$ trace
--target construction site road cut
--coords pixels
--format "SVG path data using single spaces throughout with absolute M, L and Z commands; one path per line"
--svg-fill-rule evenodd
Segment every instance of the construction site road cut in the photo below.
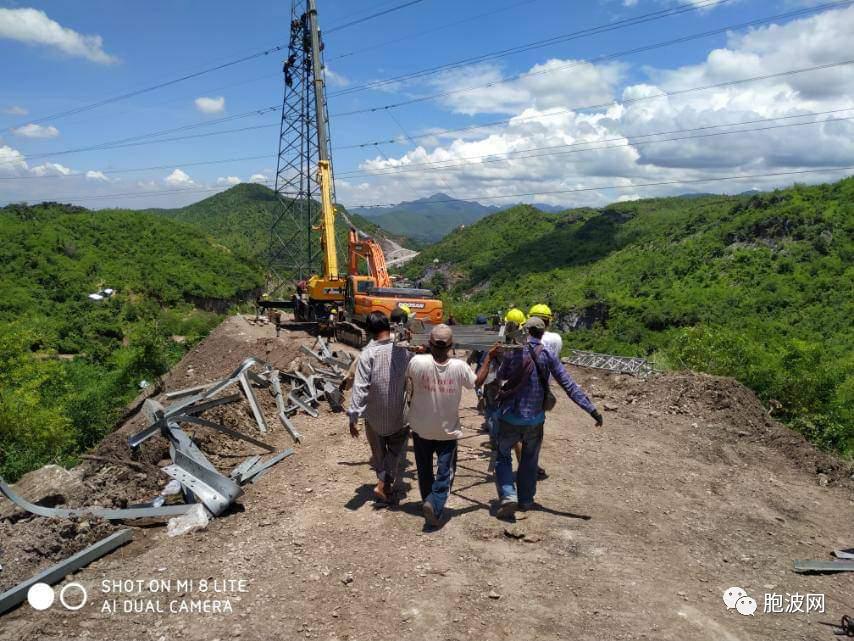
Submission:
M 821 452 L 771 418 L 752 393 L 733 380 L 691 373 L 654 374 L 645 379 L 572 366 L 568 369 L 605 415 L 602 429 L 562 394 L 546 422 L 541 462 L 549 477 L 538 484 L 537 505 L 508 522 L 495 518 L 496 487 L 489 465 L 489 446 L 473 392 L 465 393 L 461 409 L 463 431 L 448 520 L 439 530 L 425 529 L 411 448 L 398 506 L 375 505 L 367 441 L 349 436 L 346 416 L 321 403 L 317 419 L 300 412 L 291 418 L 303 441 L 297 445 L 276 419 L 276 404 L 267 390 L 255 391 L 271 430 L 262 439 L 280 451 L 293 446 L 295 453 L 271 468 L 206 527 L 170 538 L 162 520 L 107 523 L 97 519 L 53 519 L 20 512 L 0 521 L 0 544 L 4 551 L 0 591 L 6 590 L 119 528 L 133 528 L 133 540 L 52 586 L 77 610 L 56 601 L 39 611 L 26 602 L 0 617 L 0 640 L 56 639 L 351 639 L 472 640 L 477 639 L 706 640 L 833 639 L 832 629 L 823 624 L 854 613 L 854 572 L 795 574 L 795 559 L 829 559 L 830 550 L 854 546 L 854 470 L 839 459 Z M 222 379 L 250 356 L 284 372 L 314 338 L 284 330 L 277 339 L 273 326 L 231 316 L 164 377 L 163 390 L 178 390 Z M 147 426 L 141 412 L 105 439 L 93 453 L 102 458 L 72 469 L 92 503 L 107 507 L 151 498 L 170 480 L 154 469 L 168 461 L 168 442 L 158 435 L 143 442 L 137 468 L 105 462 L 127 456 L 127 437 Z M 218 468 L 227 468 L 262 450 L 201 426 L 187 426 L 187 433 Z M 234 403 L 209 410 L 214 420 L 260 437 L 250 408 Z

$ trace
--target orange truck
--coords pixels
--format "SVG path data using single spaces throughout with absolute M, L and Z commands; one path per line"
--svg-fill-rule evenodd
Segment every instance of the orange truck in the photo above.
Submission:
M 365 345 L 369 339 L 364 327 L 368 316 L 373 312 L 378 311 L 388 315 L 397 307 L 404 304 L 408 306 L 414 318 L 431 324 L 440 323 L 443 317 L 442 301 L 435 298 L 432 290 L 393 287 L 388 272 L 383 252 L 379 244 L 374 240 L 361 234 L 352 227 L 349 232 L 348 253 L 348 274 L 344 290 L 344 302 L 335 325 L 335 336 L 339 341 L 358 347 Z

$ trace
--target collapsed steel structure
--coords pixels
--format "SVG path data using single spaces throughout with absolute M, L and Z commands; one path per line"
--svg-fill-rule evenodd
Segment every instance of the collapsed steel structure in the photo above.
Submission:
M 624 373 L 642 377 L 646 377 L 656 371 L 653 365 L 644 358 L 634 357 L 625 357 L 580 350 L 571 350 L 571 356 L 562 359 L 563 363 L 578 366 L 605 370 L 617 373 Z
M 230 427 L 199 416 L 212 408 L 246 399 L 260 432 L 268 433 L 270 429 L 256 397 L 256 389 L 268 391 L 275 399 L 278 418 L 296 444 L 303 439 L 289 418 L 301 411 L 317 418 L 319 401 L 326 400 L 333 412 L 342 412 L 344 399 L 340 387 L 352 362 L 352 356 L 338 357 L 320 337 L 312 350 L 303 345 L 300 350 L 315 362 L 304 363 L 308 373 L 298 370 L 281 372 L 268 363 L 252 357 L 246 359 L 226 378 L 206 384 L 167 393 L 164 400 L 173 402 L 167 406 L 149 398 L 143 406 L 149 425 L 128 438 L 128 445 L 134 453 L 147 440 L 159 434 L 168 440 L 171 463 L 160 470 L 179 484 L 185 502 L 166 505 L 164 493 L 145 503 L 123 508 L 84 507 L 78 508 L 57 508 L 38 505 L 21 496 L 0 477 L 0 492 L 21 509 L 44 518 L 93 517 L 116 521 L 146 518 L 181 517 L 200 503 L 213 516 L 222 515 L 243 492 L 242 485 L 258 482 L 270 468 L 295 453 L 293 447 L 277 453 L 274 446 Z M 26 590 L 36 582 L 56 583 L 65 576 L 131 540 L 133 530 L 122 530 L 79 552 L 60 563 L 0 594 L 0 613 L 20 604 L 26 597 Z M 273 455 L 265 459 L 259 454 L 249 456 L 226 475 L 218 471 L 193 440 L 181 427 L 181 423 L 206 427 L 260 448 Z M 244 393 L 220 394 L 232 387 L 237 387 Z

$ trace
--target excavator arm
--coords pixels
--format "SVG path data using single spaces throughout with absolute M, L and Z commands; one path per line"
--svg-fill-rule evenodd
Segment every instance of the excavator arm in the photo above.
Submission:
M 358 267 L 359 259 L 364 259 L 367 263 L 370 276 L 375 280 L 377 288 L 391 288 L 391 282 L 388 272 L 383 252 L 379 244 L 371 238 L 360 238 L 357 229 L 351 228 L 349 234 L 349 253 L 348 275 L 353 276 L 359 275 Z

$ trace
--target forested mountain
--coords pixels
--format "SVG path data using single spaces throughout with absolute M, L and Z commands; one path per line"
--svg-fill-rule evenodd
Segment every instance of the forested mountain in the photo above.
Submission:
M 764 401 L 780 403 L 778 414 L 826 447 L 854 449 L 854 177 L 833 184 L 802 186 L 760 194 L 651 199 L 614 204 L 601 209 L 579 209 L 551 215 L 523 205 L 495 213 L 429 247 L 406 268 L 410 277 L 424 277 L 425 284 L 443 288 L 455 315 L 471 322 L 475 314 L 546 302 L 559 314 L 559 324 L 569 332 L 566 346 L 619 354 L 652 356 L 664 364 L 734 376 L 755 390 Z
M 161 375 L 184 351 L 213 327 L 232 303 L 256 296 L 263 284 L 262 271 L 252 260 L 189 225 L 148 214 L 122 210 L 91 211 L 68 205 L 45 203 L 37 206 L 11 205 L 0 209 L 0 376 L 0 474 L 13 481 L 19 474 L 49 461 L 67 461 L 76 452 L 97 442 L 112 426 L 117 410 L 138 393 L 140 381 Z
M 462 225 L 472 224 L 486 216 L 506 208 L 506 206 L 485 206 L 478 202 L 455 199 L 446 194 L 438 193 L 428 197 L 384 207 L 366 208 L 354 208 L 352 211 L 362 215 L 389 232 L 406 236 L 421 245 L 438 242 L 444 236 Z M 534 206 L 544 211 L 555 213 L 562 210 L 562 207 L 540 204 Z
M 263 185 L 251 183 L 242 183 L 200 201 L 179 209 L 153 209 L 146 212 L 192 224 L 234 249 L 259 258 L 267 251 L 270 234 L 270 225 L 273 218 L 281 209 L 281 204 L 273 190 Z M 347 218 L 362 231 L 378 239 L 388 237 L 403 245 L 407 244 L 406 237 L 385 230 L 356 213 L 344 211 L 346 216 L 339 214 L 336 219 L 336 229 L 339 242 L 339 253 L 345 252 L 348 226 Z M 280 234 L 284 237 L 289 237 L 287 221 L 283 219 Z

